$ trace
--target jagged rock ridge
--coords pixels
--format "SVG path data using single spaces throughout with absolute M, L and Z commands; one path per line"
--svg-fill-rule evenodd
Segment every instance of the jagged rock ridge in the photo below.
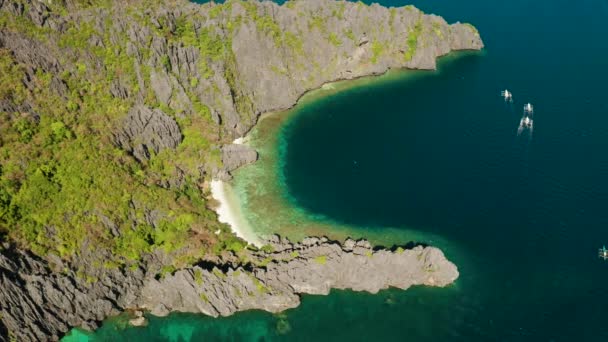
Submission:
M 152 153 L 158 153 L 165 149 L 174 149 L 182 142 L 182 136 L 176 121 L 158 109 L 152 109 L 141 106 L 135 106 L 129 113 L 125 120 L 123 131 L 116 134 L 115 138 L 118 145 L 125 150 L 133 155 L 137 160 L 141 161 L 149 159 Z
M 221 264 L 206 263 L 180 270 L 159 279 L 155 276 L 160 266 L 159 261 L 150 260 L 147 270 L 108 269 L 98 274 L 96 278 L 87 278 L 69 271 L 65 274 L 51 270 L 44 261 L 30 254 L 9 248 L 0 253 L 0 305 L 3 323 L 19 341 L 56 340 L 72 327 L 79 326 L 89 329 L 95 329 L 99 321 L 125 310 L 149 310 L 152 314 L 163 316 L 173 311 L 201 313 L 213 316 L 227 316 L 239 311 L 255 309 L 277 312 L 298 306 L 300 302 L 299 294 L 328 294 L 331 288 L 375 292 L 390 287 L 406 289 L 413 285 L 444 286 L 451 284 L 459 275 L 456 266 L 445 258 L 439 248 L 416 246 L 409 249 L 397 248 L 393 250 L 375 249 L 366 241 L 347 240 L 342 244 L 323 238 L 308 238 L 295 244 L 275 236 L 269 242 L 273 252 L 253 252 L 248 256 L 251 264 L 245 265 L 229 263 Z
M 131 98 L 137 102 L 161 103 L 177 113 L 190 114 L 196 111 L 196 102 L 208 107 L 215 123 L 234 138 L 247 132 L 255 123 L 260 113 L 291 107 L 303 93 L 330 81 L 383 73 L 391 68 L 434 69 L 437 57 L 455 50 L 478 50 L 484 47 L 478 32 L 472 26 L 458 23 L 449 26 L 440 16 L 424 14 L 413 6 L 389 9 L 376 4 L 368 6 L 350 2 L 322 0 L 296 1 L 282 7 L 272 2 L 230 1 L 225 5 L 210 3 L 198 5 L 184 1 L 168 3 L 163 6 L 146 6 L 146 1 L 137 1 L 131 4 L 116 3 L 109 10 L 90 7 L 83 9 L 66 1 L 68 7 L 74 11 L 68 18 L 56 14 L 45 3 L 35 0 L 27 0 L 25 7 L 21 2 L 5 0 L 0 9 L 15 15 L 23 15 L 52 34 L 65 32 L 70 25 L 84 25 L 93 18 L 93 30 L 88 41 L 90 47 L 106 47 L 102 35 L 109 34 L 110 41 L 134 59 L 135 79 L 129 79 L 131 75 L 119 74 L 111 86 L 114 97 Z M 4 31 L 0 35 L 0 46 L 12 50 L 17 60 L 38 69 L 60 73 L 71 66 L 59 62 L 64 52 L 56 50 L 52 39 L 41 47 L 26 36 Z M 182 36 L 186 28 L 198 35 L 198 42 Z M 214 50 L 200 48 L 202 44 L 214 45 Z M 105 72 L 93 69 L 98 61 L 92 60 L 93 71 Z M 226 47 L 217 42 L 229 42 Z M 128 86 L 135 81 L 136 88 Z

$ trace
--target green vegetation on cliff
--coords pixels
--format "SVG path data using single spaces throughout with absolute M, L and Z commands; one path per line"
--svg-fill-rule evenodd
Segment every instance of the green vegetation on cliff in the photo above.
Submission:
M 418 46 L 418 42 L 422 31 L 422 21 L 418 20 L 415 25 L 413 29 L 408 33 L 407 40 L 407 45 L 408 49 L 405 53 L 404 57 L 406 61 L 410 61 L 415 54 Z
M 152 0 L 119 1 L 115 0 L 61 1 L 14 0 L 16 7 L 0 1 L 0 215 L 0 235 L 37 254 L 76 262 L 83 260 L 108 267 L 138 267 L 149 253 L 163 254 L 171 265 L 178 268 L 213 253 L 241 252 L 246 245 L 217 220 L 208 186 L 211 175 L 226 175 L 229 170 L 223 164 L 221 147 L 251 129 L 260 112 L 289 107 L 307 90 L 348 74 L 357 77 L 411 61 L 418 49 L 427 48 L 428 34 L 441 41 L 453 33 L 442 20 L 429 28 L 412 6 L 404 9 L 375 9 L 362 3 L 289 1 L 284 7 L 254 1 L 230 0 L 220 5 L 212 2 L 200 5 Z M 423 55 L 427 60 L 450 50 L 438 51 L 438 45 Z M 478 35 L 474 28 L 463 30 L 470 36 Z
M 176 264 L 181 265 L 239 242 L 216 218 L 207 199 L 208 195 L 201 172 L 203 165 L 221 165 L 218 143 L 219 135 L 211 120 L 210 109 L 195 98 L 192 114 L 185 115 L 158 102 L 154 95 L 144 97 L 148 106 L 161 108 L 178 121 L 184 139 L 175 151 L 163 150 L 141 164 L 114 144 L 114 134 L 122 129 L 123 120 L 135 102 L 135 95 L 150 85 L 149 67 L 137 61 L 137 55 L 129 54 L 127 34 L 117 31 L 107 14 L 103 32 L 86 23 L 68 22 L 68 28 L 61 33 L 40 28 L 25 17 L 0 11 L 0 29 L 4 32 L 26 33 L 33 43 L 48 41 L 49 55 L 58 59 L 62 70 L 56 71 L 35 68 L 34 74 L 27 69 L 33 66 L 19 63 L 9 49 L 0 49 L 0 196 L 0 232 L 40 255 L 54 254 L 68 260 L 91 254 L 99 248 L 109 250 L 119 264 L 136 264 L 144 254 L 159 249 L 173 256 Z M 211 73 L 204 60 L 221 58 L 227 47 L 215 34 L 206 30 L 195 32 L 192 21 L 180 18 L 172 40 L 180 44 L 195 46 L 204 58 L 199 66 L 201 77 L 209 77 Z M 118 83 L 129 96 L 125 97 L 112 94 Z M 168 55 L 163 55 L 159 63 L 167 69 L 171 68 Z M 189 85 L 196 88 L 198 78 Z M 211 233 L 217 230 L 225 232 L 219 235 Z M 153 32 L 167 34 L 155 28 Z

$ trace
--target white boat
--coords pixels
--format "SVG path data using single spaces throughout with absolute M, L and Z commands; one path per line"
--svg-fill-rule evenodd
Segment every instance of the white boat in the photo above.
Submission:
M 529 115 L 525 114 L 524 115 L 520 121 L 520 123 L 518 129 L 518 135 L 522 134 L 524 130 L 530 131 L 530 135 L 533 131 L 533 127 L 534 123 L 532 118 Z
M 504 91 L 501 91 L 501 95 L 505 100 L 506 101 L 511 101 L 512 99 L 512 94 L 509 90 L 505 89 Z
M 524 112 L 529 113 L 533 113 L 534 110 L 533 107 L 530 103 L 526 103 L 528 104 L 524 105 Z
M 598 252 L 599 257 L 603 259 L 604 260 L 608 260 L 608 250 L 604 245 L 603 247 L 599 249 L 599 254 Z

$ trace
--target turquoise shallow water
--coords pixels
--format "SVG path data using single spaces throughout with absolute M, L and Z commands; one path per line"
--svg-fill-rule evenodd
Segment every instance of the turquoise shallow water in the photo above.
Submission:
M 597 248 L 608 243 L 608 153 L 608 104 L 605 100 L 608 45 L 608 4 L 605 0 L 505 1 L 464 0 L 460 1 L 421 0 L 410 2 L 423 10 L 444 16 L 450 22 L 457 20 L 475 23 L 488 47 L 483 54 L 462 54 L 442 61 L 439 72 L 409 73 L 358 86 L 304 102 L 288 117 L 268 117 L 253 144 L 261 148 L 262 162 L 238 172 L 235 187 L 252 222 L 268 224 L 257 228 L 262 232 L 271 231 L 274 220 L 290 235 L 304 234 L 301 223 L 313 223 L 310 231 L 341 235 L 364 235 L 383 243 L 417 240 L 437 244 L 458 265 L 462 275 L 455 285 L 445 289 L 416 288 L 406 291 L 388 290 L 376 295 L 337 291 L 326 297 L 304 296 L 302 306 L 278 316 L 256 311 L 219 319 L 179 314 L 162 319 L 152 318 L 147 328 L 119 329 L 121 320 L 108 321 L 94 336 L 74 335 L 71 340 L 115 341 L 298 340 L 519 341 L 608 341 L 608 326 L 604 314 L 608 304 L 608 263 L 597 260 Z M 515 135 L 523 103 L 530 101 L 535 105 L 535 129 L 532 139 Z M 266 221 L 256 208 L 269 203 L 289 211 Z M 512 106 L 500 101 L 499 92 L 507 86 L 516 96 Z M 271 180 L 254 195 L 247 186 L 260 177 Z M 379 1 L 385 5 L 405 5 L 406 1 Z M 267 132 L 276 132 L 273 138 L 262 138 Z

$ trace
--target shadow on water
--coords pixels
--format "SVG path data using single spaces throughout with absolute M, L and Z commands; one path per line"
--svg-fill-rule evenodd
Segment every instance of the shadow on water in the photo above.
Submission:
M 373 247 L 373 251 L 385 250 L 387 249 L 391 251 L 392 252 L 398 251 L 400 249 L 407 250 L 411 250 L 417 247 L 421 247 L 424 248 L 429 247 L 429 244 L 420 242 L 415 242 L 411 241 L 403 245 L 395 244 L 393 245 L 389 248 L 381 245 L 377 245 Z

